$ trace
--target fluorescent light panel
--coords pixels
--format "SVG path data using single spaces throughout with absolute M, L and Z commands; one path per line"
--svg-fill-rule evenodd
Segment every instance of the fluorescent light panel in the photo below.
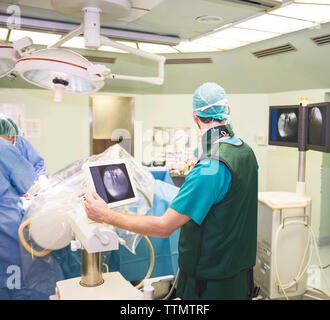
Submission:
M 177 51 L 171 47 L 167 45 L 154 44 L 150 43 L 139 43 L 139 49 L 150 53 L 177 53 Z
M 129 53 L 123 50 L 119 49 L 109 46 L 102 46 L 97 50 L 104 51 L 115 52 L 122 53 L 127 53 L 125 54 Z M 135 42 L 115 41 L 117 42 L 124 45 L 137 49 L 137 46 Z
M 62 47 L 77 48 L 81 49 L 85 49 L 84 42 L 84 37 L 80 36 L 76 37 L 74 37 L 70 39 L 64 43 L 63 42 Z
M 110 46 L 100 46 L 98 50 L 101 51 L 113 52 L 122 53 L 128 53 L 126 52 L 121 50 Z
M 85 48 L 85 41 L 83 36 L 77 36 L 79 37 L 75 37 L 69 40 L 62 45 L 62 47 L 76 48 L 79 49 L 87 49 L 89 48 Z M 99 46 L 101 47 L 97 50 L 111 52 L 127 53 L 126 52 L 116 48 L 114 48 L 110 46 Z M 136 45 L 135 46 L 136 48 Z
M 221 51 L 214 47 L 206 46 L 199 44 L 195 42 L 181 41 L 180 44 L 177 45 L 173 48 L 175 48 L 181 52 L 183 53 L 196 52 L 208 52 Z
M 238 41 L 226 39 L 220 39 L 209 36 L 210 37 L 205 37 L 195 40 L 196 43 L 208 46 L 214 47 L 218 49 L 222 49 L 223 50 L 236 48 L 245 45 L 249 43 L 249 42 Z
M 286 17 L 282 17 L 275 15 L 267 14 L 263 14 L 263 15 L 256 17 L 235 25 L 235 27 L 244 28 L 268 32 L 280 33 L 285 34 L 283 33 L 288 33 L 296 31 L 315 26 L 316 24 L 312 22 L 288 18 Z
M 295 3 L 306 3 L 321 4 L 326 4 L 330 5 L 330 0 L 294 0 Z
M 61 35 L 48 33 L 37 32 L 33 31 L 19 30 L 13 29 L 10 34 L 10 42 L 15 41 L 27 36 L 31 38 L 34 44 L 43 45 L 50 45 L 58 41 L 61 37 Z
M 6 40 L 6 38 L 8 33 L 8 29 L 4 28 L 0 28 L 0 40 Z
M 126 41 L 115 41 L 117 42 L 124 45 L 137 49 L 137 45 L 136 42 Z
M 272 38 L 281 35 L 278 33 L 269 32 L 254 30 L 240 28 L 232 27 L 212 34 L 209 36 L 211 37 L 238 41 L 249 42 L 254 42 L 261 41 L 263 40 Z
M 307 20 L 316 22 L 323 23 L 330 21 L 330 5 L 305 4 L 299 3 L 295 3 L 288 5 L 272 11 L 269 14 L 282 16 L 291 18 Z

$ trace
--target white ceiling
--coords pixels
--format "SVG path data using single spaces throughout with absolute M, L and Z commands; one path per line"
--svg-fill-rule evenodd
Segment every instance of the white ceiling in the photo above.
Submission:
M 251 16 L 257 13 L 265 10 L 265 8 L 250 5 L 240 4 L 227 0 L 130 0 L 135 8 L 147 8 L 147 10 L 132 9 L 132 14 L 130 18 L 135 21 L 118 21 L 106 19 L 101 19 L 102 26 L 117 29 L 144 32 L 153 33 L 163 35 L 170 35 L 178 37 L 181 39 L 187 39 L 198 36 L 213 30 L 213 29 Z M 0 3 L 0 13 L 6 13 L 9 5 L 19 5 L 22 17 L 28 17 L 63 22 L 80 23 L 81 19 L 59 13 L 52 9 L 51 0 L 2 0 Z M 195 18 L 206 15 L 217 16 L 223 19 L 218 23 L 209 25 L 197 22 Z
M 165 71 L 165 84 L 161 86 L 152 86 L 135 82 L 123 81 L 112 81 L 111 86 L 106 88 L 115 92 L 138 92 L 159 94 L 164 93 L 189 93 L 203 81 L 220 81 L 230 92 L 249 93 L 272 92 L 314 88 L 330 88 L 330 64 L 328 63 L 330 55 L 330 44 L 319 46 L 312 42 L 311 38 L 330 34 L 330 23 L 324 23 L 315 27 L 289 33 L 273 38 L 254 43 L 228 51 L 201 53 L 179 54 L 179 58 L 191 58 L 210 57 L 214 62 L 209 64 L 167 65 Z M 133 22 L 102 20 L 102 26 L 112 31 L 130 31 L 134 37 L 134 32 L 154 35 L 169 36 L 179 40 L 195 38 L 227 24 L 261 13 L 266 9 L 223 0 L 152 0 L 159 3 Z M 39 19 L 46 21 L 59 22 L 59 24 L 72 23 L 76 25 L 80 23 L 81 19 L 64 15 L 50 9 L 50 0 L 0 0 L 0 15 L 5 14 L 9 5 L 16 5 L 20 8 L 22 17 Z M 115 54 L 111 52 L 90 51 L 76 49 L 82 54 L 104 57 L 111 57 L 118 58 L 115 64 L 109 65 L 114 73 L 154 75 L 154 65 L 138 59 L 133 60 L 129 55 Z M 286 44 L 290 43 L 298 50 L 291 52 L 258 59 L 252 53 L 252 52 Z M 224 18 L 219 24 L 212 25 L 202 24 L 196 21 L 196 18 L 204 15 L 214 15 Z M 27 83 L 18 78 L 13 82 L 4 77 L 0 81 L 0 87 L 26 87 Z M 166 54 L 166 58 L 176 57 L 176 55 Z

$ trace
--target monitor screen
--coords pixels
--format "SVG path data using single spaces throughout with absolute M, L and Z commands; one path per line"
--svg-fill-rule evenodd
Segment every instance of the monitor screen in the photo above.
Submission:
M 133 189 L 132 182 L 128 173 L 127 168 L 125 163 L 117 163 L 115 164 L 108 164 L 104 165 L 90 166 L 89 168 L 96 191 L 103 200 L 108 204 L 112 204 L 115 205 L 118 201 L 118 205 L 125 203 L 130 200 L 134 200 L 136 196 Z
M 277 145 L 293 147 L 298 147 L 298 138 L 299 116 L 299 105 L 295 106 L 284 106 L 270 107 L 269 122 L 269 145 Z
M 330 141 L 329 132 L 330 120 L 328 115 L 330 111 L 330 103 L 321 103 L 317 104 L 310 104 L 308 107 L 308 124 L 307 129 L 308 127 L 307 141 L 308 149 L 329 152 L 329 145 Z

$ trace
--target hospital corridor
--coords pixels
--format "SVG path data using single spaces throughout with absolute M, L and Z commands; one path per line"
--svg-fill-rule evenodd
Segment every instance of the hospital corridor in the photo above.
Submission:
M 330 0 L 21 0 L 0 0 L 0 301 L 47 301 L 48 305 L 56 305 L 58 301 L 114 301 L 112 312 L 118 316 L 170 317 L 180 315 L 217 315 L 216 301 L 244 301 L 256 305 L 330 299 Z

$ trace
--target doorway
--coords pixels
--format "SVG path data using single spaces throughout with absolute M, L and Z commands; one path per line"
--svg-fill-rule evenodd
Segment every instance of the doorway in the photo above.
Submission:
M 91 147 L 90 145 L 91 154 L 97 154 L 101 153 L 111 146 L 118 143 L 122 147 L 130 154 L 134 157 L 134 98 L 130 97 L 103 95 L 96 95 L 90 97 L 90 127 Z

